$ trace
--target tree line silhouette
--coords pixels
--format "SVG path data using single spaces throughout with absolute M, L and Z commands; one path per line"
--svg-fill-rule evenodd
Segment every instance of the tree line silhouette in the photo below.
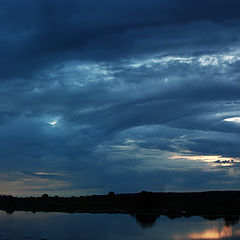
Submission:
M 138 222 L 151 226 L 161 214 L 172 218 L 184 216 L 189 217 L 195 215 L 202 216 L 209 219 L 216 218 L 213 216 L 224 217 L 231 220 L 231 215 L 240 215 L 240 191 L 219 191 L 197 192 L 176 193 L 150 192 L 143 191 L 139 193 L 131 193 L 115 194 L 113 191 L 106 195 L 97 195 L 73 197 L 48 196 L 48 194 L 44 194 L 40 197 L 15 197 L 8 195 L 0 195 L 0 209 L 10 213 L 21 210 L 22 211 L 30 211 L 35 212 L 39 211 L 56 212 L 70 212 L 68 213 L 81 212 L 108 213 L 127 213 L 132 215 Z M 238 222 L 239 218 L 237 217 L 233 221 Z

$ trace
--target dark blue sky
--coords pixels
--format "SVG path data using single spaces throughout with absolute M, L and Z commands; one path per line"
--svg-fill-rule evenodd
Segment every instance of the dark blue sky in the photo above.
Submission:
M 17 195 L 38 195 L 46 192 L 50 194 L 72 195 L 114 192 L 134 192 L 143 190 L 156 191 L 193 191 L 219 189 L 239 189 L 240 157 L 240 16 L 240 0 L 204 0 L 200 1 L 184 0 L 54 0 L 2 0 L 0 4 L 0 155 L 1 162 L 0 175 L 0 192 Z

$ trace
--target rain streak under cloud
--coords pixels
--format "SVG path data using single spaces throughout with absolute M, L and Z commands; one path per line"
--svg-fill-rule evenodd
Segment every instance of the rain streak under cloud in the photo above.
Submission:
M 41 0 L 31 1 L 3 0 L 0 4 L 0 142 L 0 157 L 1 161 L 0 180 L 1 193 L 19 195 L 38 195 L 46 192 L 50 194 L 71 195 L 117 192 L 134 192 L 143 190 L 156 191 L 192 191 L 222 189 L 239 189 L 240 153 L 239 141 L 240 133 L 240 23 L 239 13 L 240 2 L 236 0 L 191 1 L 187 0 L 111 1 Z

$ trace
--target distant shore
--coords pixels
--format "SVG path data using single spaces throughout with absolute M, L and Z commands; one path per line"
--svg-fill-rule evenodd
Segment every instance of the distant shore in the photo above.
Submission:
M 139 213 L 143 214 L 168 215 L 179 215 L 183 216 L 202 215 L 240 215 L 240 191 L 218 191 L 196 192 L 186 192 L 180 193 L 166 192 L 149 192 L 144 191 L 137 193 L 115 194 L 113 191 L 106 195 L 98 195 L 74 197 L 49 196 L 45 194 L 40 197 L 15 197 L 7 195 L 0 195 L 0 209 L 10 213 L 16 211 L 30 211 L 35 212 L 39 211 L 58 212 L 71 212 L 69 213 L 80 212 L 107 213 L 125 213 L 134 214 Z
M 83 213 L 90 213 L 129 214 L 133 217 L 143 226 L 152 226 L 161 215 L 167 216 L 171 219 L 181 217 L 201 216 L 206 219 L 210 220 L 214 220 L 218 218 L 223 218 L 226 225 L 229 225 L 238 223 L 240 218 L 240 191 L 218 191 L 196 192 L 185 192 L 179 193 L 167 192 L 149 192 L 143 191 L 139 193 L 135 193 L 115 194 L 113 191 L 106 195 L 97 195 L 73 197 L 48 196 L 46 193 L 39 197 L 15 197 L 7 195 L 0 195 L 0 209 L 10 214 L 16 211 L 47 212 Z

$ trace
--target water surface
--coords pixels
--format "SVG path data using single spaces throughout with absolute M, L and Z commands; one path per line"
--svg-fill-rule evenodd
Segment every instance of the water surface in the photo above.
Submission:
M 7 214 L 4 212 L 0 212 L 0 240 L 14 239 L 63 240 L 74 240 L 78 239 L 85 240 L 113 240 L 137 240 L 149 239 L 153 240 L 158 239 L 164 240 L 207 239 L 240 239 L 240 225 L 237 220 L 227 221 L 221 218 L 216 220 L 207 220 L 201 217 L 179 218 L 172 219 L 165 216 L 160 217 L 149 222 L 139 222 L 143 218 L 139 217 L 137 222 L 135 218 L 126 214 L 93 214 L 77 213 L 73 214 L 63 213 L 46 213 L 16 212 L 12 214 Z

